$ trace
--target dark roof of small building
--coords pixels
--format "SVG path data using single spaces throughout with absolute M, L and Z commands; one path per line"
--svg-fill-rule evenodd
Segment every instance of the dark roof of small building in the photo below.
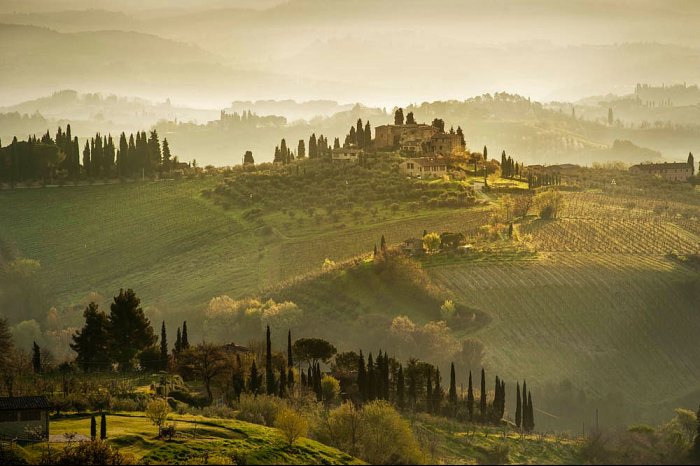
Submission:
M 663 163 L 655 163 L 641 164 L 635 165 L 629 168 L 635 168 L 643 170 L 648 170 L 671 169 L 689 169 L 692 167 L 686 162 L 674 162 L 672 163 L 667 162 Z
M 19 397 L 0 397 L 0 411 L 15 410 L 47 410 L 51 408 L 47 398 L 44 396 L 21 396 Z

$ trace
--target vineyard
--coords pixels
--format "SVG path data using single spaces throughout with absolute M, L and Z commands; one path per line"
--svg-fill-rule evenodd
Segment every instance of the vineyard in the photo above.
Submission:
M 532 243 L 538 251 L 561 252 L 581 252 L 627 254 L 689 254 L 700 253 L 700 237 L 683 229 L 676 225 L 662 220 L 654 219 L 645 220 L 631 219 L 612 220 L 592 219 L 563 218 L 555 221 L 536 220 L 521 226 L 520 233 L 532 236 Z
M 700 332 L 700 315 L 697 311 L 700 300 L 700 278 L 697 273 L 660 256 L 577 253 L 557 254 L 551 252 L 538 261 L 471 264 L 431 268 L 427 271 L 437 283 L 453 291 L 464 304 L 483 310 L 493 318 L 492 323 L 472 337 L 485 343 L 487 364 L 502 369 L 508 379 L 527 377 L 529 383 L 540 386 L 548 382 L 557 383 L 568 379 L 576 386 L 601 395 L 616 392 L 625 393 L 627 399 L 643 405 L 672 403 L 700 387 L 700 349 L 697 344 L 697 336 Z
M 684 203 L 646 197 L 594 192 L 574 192 L 565 194 L 565 201 L 556 221 L 531 220 L 520 225 L 520 232 L 525 239 L 530 239 L 537 250 L 555 252 L 581 252 L 627 254 L 700 254 L 700 207 L 692 196 Z

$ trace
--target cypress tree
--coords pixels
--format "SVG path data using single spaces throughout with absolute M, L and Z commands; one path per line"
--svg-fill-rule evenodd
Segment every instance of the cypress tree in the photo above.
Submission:
M 524 380 L 522 388 L 522 419 L 521 421 L 523 430 L 526 430 L 527 426 L 528 407 L 527 404 L 527 388 L 526 381 Z
M 94 414 L 91 417 L 91 425 L 90 429 L 91 435 L 91 441 L 95 441 L 97 437 L 97 427 L 96 418 Z
M 362 401 L 365 402 L 369 400 L 368 396 L 367 385 L 367 376 L 364 357 L 361 349 L 358 361 L 358 372 L 357 383 L 361 398 Z
M 454 364 L 455 363 L 451 363 L 450 377 L 449 400 L 451 404 L 456 404 L 457 400 L 456 380 Z
M 41 352 L 40 348 L 34 340 L 32 348 L 32 365 L 34 373 L 41 373 Z
M 515 422 L 517 427 L 520 428 L 522 421 L 522 403 L 519 383 L 518 381 L 516 384 L 516 401 Z
M 480 413 L 483 419 L 486 419 L 487 413 L 487 396 L 486 391 L 485 372 L 482 367 L 481 376 L 481 382 L 480 405 Z
M 443 392 L 441 386 L 441 380 L 440 371 L 437 367 L 435 377 L 435 386 L 432 399 L 432 409 L 435 414 L 440 414 L 443 395 Z
M 534 417 L 534 412 L 531 394 L 532 393 L 528 391 L 527 416 L 527 423 L 526 427 L 528 432 L 529 432 L 533 431 L 535 426 Z
M 162 166 L 165 171 L 170 171 L 171 167 L 171 153 L 169 148 L 169 144 L 166 137 L 164 138 L 162 148 Z
M 383 371 L 383 384 L 382 382 L 384 392 L 383 393 L 383 399 L 389 401 L 390 383 L 390 375 L 389 358 L 387 352 L 384 353 L 383 366 L 384 366 Z
M 405 406 L 404 384 L 405 384 L 402 365 L 399 365 L 397 377 L 396 396 L 396 403 L 399 409 L 403 410 Z
M 311 365 L 308 367 L 307 376 L 307 386 L 311 387 L 312 389 L 315 387 L 314 374 Z
M 426 412 L 432 412 L 432 399 L 433 395 L 432 378 L 431 380 L 432 374 L 432 369 L 429 367 L 427 371 L 426 378 L 426 395 L 425 408 Z
M 83 152 L 83 167 L 87 177 L 89 177 L 92 175 L 91 158 L 90 150 L 90 146 L 88 141 L 86 141 L 85 146 Z
M 472 374 L 471 369 L 469 372 L 468 384 L 467 403 L 467 409 L 470 422 L 474 420 L 474 403 L 475 401 L 473 389 Z
M 186 321 L 183 322 L 181 342 L 182 344 L 182 349 L 185 350 L 189 349 L 190 347 L 188 340 L 188 336 L 187 323 Z
M 294 362 L 293 361 L 292 341 L 291 336 L 291 330 L 288 330 L 288 337 L 287 358 L 287 363 L 288 367 L 293 367 Z
M 505 385 L 505 381 L 501 380 L 501 386 L 500 393 L 501 397 L 500 408 L 500 415 L 499 419 L 502 419 L 505 414 L 506 391 Z
M 287 373 L 287 381 L 288 389 L 292 391 L 295 382 L 294 375 L 293 367 L 289 365 Z
M 177 354 L 181 352 L 182 350 L 182 339 L 180 327 L 177 328 L 177 329 L 175 345 L 174 346 L 174 353 Z
M 161 359 L 161 366 L 162 370 L 167 370 L 168 364 L 168 352 L 169 354 L 167 339 L 165 323 L 164 321 L 162 322 L 161 333 L 160 349 Z
M 367 361 L 367 393 L 369 401 L 375 400 L 377 395 L 376 386 L 376 373 L 372 355 L 371 351 Z
M 267 325 L 266 330 L 266 380 L 267 394 L 272 396 L 275 392 L 275 383 L 273 370 L 272 365 L 271 340 L 271 334 L 269 325 Z
M 106 414 L 102 412 L 101 416 L 100 431 L 100 439 L 102 440 L 106 440 L 107 438 L 107 421 Z
M 286 371 L 283 365 L 280 368 L 279 389 L 279 397 L 281 398 L 285 398 L 287 393 L 287 388 Z
M 259 391 L 260 385 L 260 376 L 259 376 L 255 360 L 254 359 L 251 365 L 248 383 L 248 387 L 250 394 L 257 395 Z
M 386 241 L 384 236 L 382 233 L 380 244 L 381 252 L 384 253 L 386 252 Z
M 364 128 L 364 139 L 365 137 L 364 143 L 364 147 L 367 148 L 371 145 L 372 141 L 372 135 L 370 123 L 371 122 L 367 121 Z

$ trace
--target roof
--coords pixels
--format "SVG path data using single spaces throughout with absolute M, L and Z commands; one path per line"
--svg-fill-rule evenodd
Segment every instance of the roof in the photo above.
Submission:
M 0 397 L 0 411 L 17 410 L 50 410 L 50 404 L 45 396 L 22 396 L 20 397 Z
M 667 162 L 663 163 L 655 163 L 643 164 L 635 165 L 629 168 L 636 168 L 642 170 L 649 170 L 672 169 L 691 169 L 691 166 L 686 162 L 674 162 L 672 163 Z

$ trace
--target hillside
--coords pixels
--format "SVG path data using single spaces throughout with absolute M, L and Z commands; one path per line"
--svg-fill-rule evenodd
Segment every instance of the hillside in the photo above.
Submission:
M 191 415 L 171 415 L 171 420 L 177 424 L 178 434 L 173 441 L 155 439 L 157 430 L 142 412 L 112 414 L 108 415 L 109 441 L 123 453 L 131 454 L 140 464 L 230 464 L 235 455 L 240 462 L 244 457 L 248 464 L 306 464 L 318 462 L 329 464 L 362 464 L 362 462 L 336 449 L 308 439 L 301 439 L 297 445 L 288 447 L 281 434 L 275 429 L 235 420 L 211 418 Z M 51 422 L 51 435 L 75 434 L 90 437 L 90 416 L 83 415 L 59 418 Z M 40 457 L 43 444 L 29 450 L 30 455 Z

